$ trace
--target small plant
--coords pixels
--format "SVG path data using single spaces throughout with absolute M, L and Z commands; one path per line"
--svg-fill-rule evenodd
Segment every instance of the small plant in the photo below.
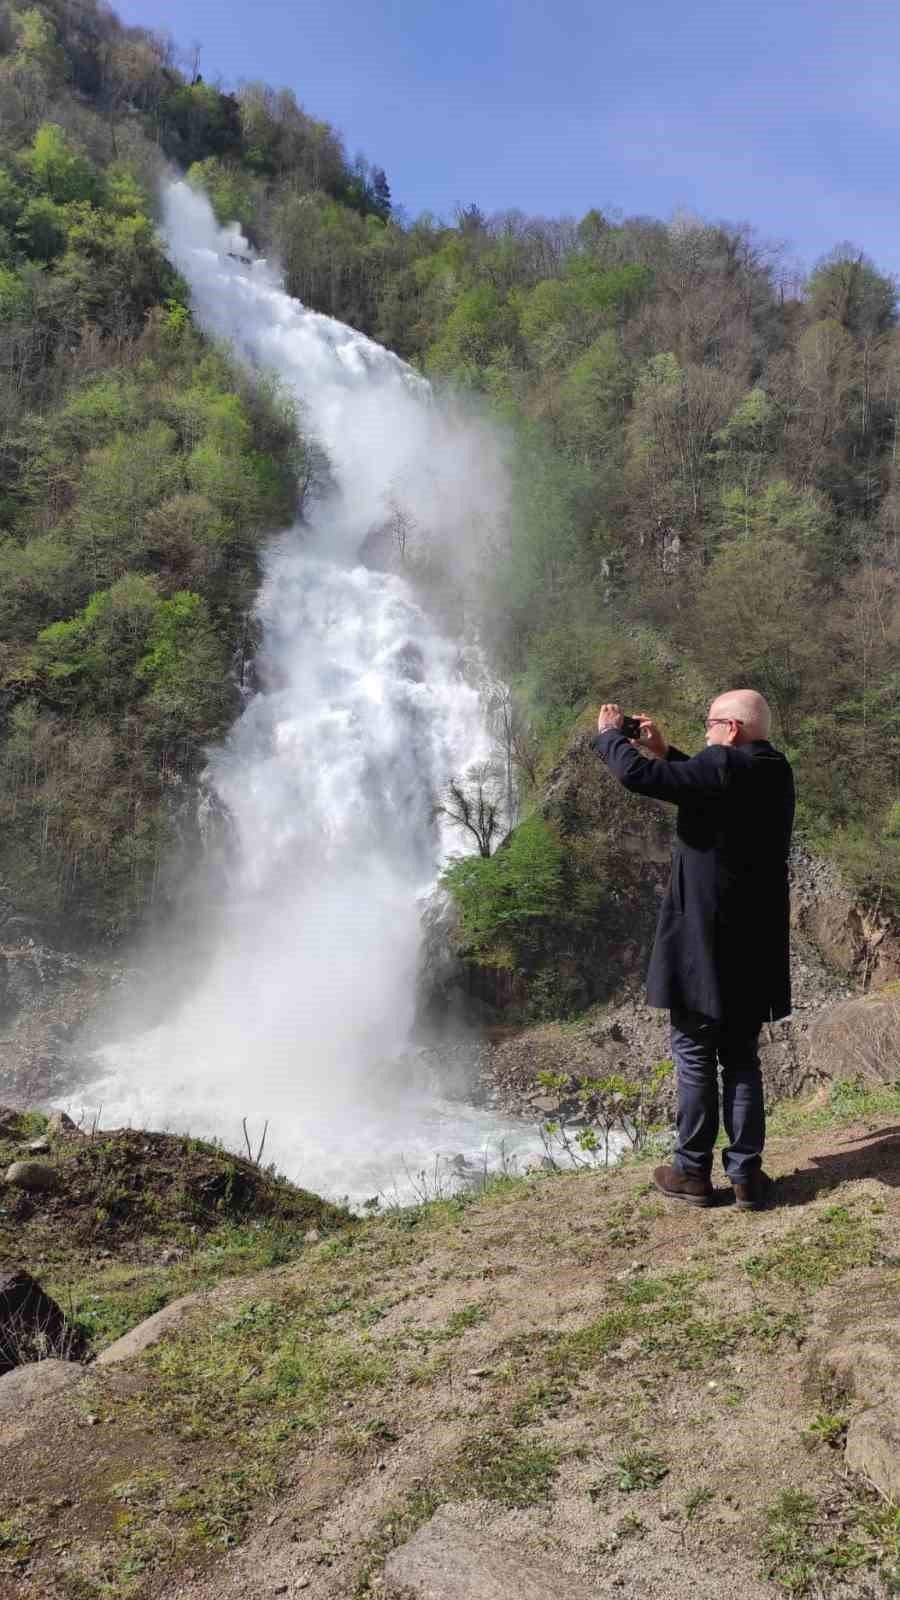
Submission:
M 714 1499 L 713 1493 L 709 1488 L 700 1486 L 691 1491 L 685 1499 L 683 1514 L 686 1521 L 692 1521 L 702 1509 Z
M 861 1488 L 851 1490 L 846 1487 L 832 1495 L 826 1504 L 820 1505 L 812 1497 L 794 1489 L 785 1489 L 766 1511 L 766 1525 L 760 1541 L 765 1574 L 796 1599 L 834 1593 L 834 1579 L 864 1568 L 886 1580 L 883 1587 L 865 1589 L 865 1594 L 897 1594 L 900 1583 L 900 1508 L 885 1503 Z
M 511 1414 L 512 1426 L 519 1427 L 539 1421 L 542 1416 L 555 1415 L 571 1400 L 571 1390 L 565 1382 L 558 1378 L 549 1378 L 545 1380 L 536 1380 L 530 1384 L 524 1397 L 516 1403 Z
M 538 1081 L 547 1096 L 556 1098 L 559 1106 L 551 1119 L 542 1125 L 542 1136 L 547 1154 L 553 1161 L 559 1152 L 573 1166 L 608 1165 L 617 1143 L 637 1153 L 642 1150 L 653 1132 L 652 1118 L 657 1115 L 661 1091 L 673 1069 L 671 1060 L 662 1060 L 633 1080 L 616 1073 L 602 1078 L 578 1078 L 572 1075 L 549 1072 L 538 1073 Z M 580 1124 L 576 1129 L 568 1125 L 574 1120 Z
M 449 1315 L 442 1331 L 442 1338 L 452 1339 L 460 1336 L 469 1329 L 486 1321 L 489 1315 L 488 1308 L 481 1303 L 477 1302 L 465 1306 Z
M 847 1412 L 835 1413 L 819 1412 L 811 1424 L 808 1431 L 815 1438 L 835 1448 L 839 1447 L 843 1444 L 846 1434 L 849 1418 Z
M 618 1522 L 616 1528 L 617 1536 L 621 1539 L 633 1537 L 641 1537 L 646 1531 L 646 1524 L 635 1512 L 628 1512 Z
M 656 1488 L 668 1474 L 669 1469 L 661 1457 L 654 1452 L 640 1449 L 635 1449 L 626 1452 L 618 1458 L 617 1465 L 616 1486 L 623 1494 Z

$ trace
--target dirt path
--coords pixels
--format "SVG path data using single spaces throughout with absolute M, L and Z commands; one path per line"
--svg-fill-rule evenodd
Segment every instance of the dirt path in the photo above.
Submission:
M 769 1166 L 780 1177 L 778 1209 L 760 1215 L 676 1210 L 649 1189 L 649 1169 L 518 1179 L 470 1203 L 448 1202 L 363 1224 L 252 1285 L 236 1283 L 190 1327 L 128 1367 L 97 1376 L 48 1406 L 28 1435 L 4 1449 L 0 1595 L 36 1599 L 261 1600 L 298 1594 L 324 1600 L 383 1594 L 383 1558 L 443 1501 L 496 1542 L 554 1554 L 561 1571 L 589 1577 L 599 1593 L 655 1600 L 726 1600 L 747 1589 L 760 1596 L 789 1594 L 886 1596 L 891 1555 L 882 1529 L 867 1527 L 869 1499 L 842 1471 L 839 1430 L 845 1402 L 820 1386 L 808 1348 L 811 1328 L 875 1269 L 896 1286 L 899 1317 L 900 1117 L 770 1142 Z M 802 1492 L 812 1507 L 785 1526 L 785 1490 Z

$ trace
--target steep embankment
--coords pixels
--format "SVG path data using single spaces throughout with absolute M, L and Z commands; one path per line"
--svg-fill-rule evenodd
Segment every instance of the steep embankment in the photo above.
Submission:
M 5 1469 L 0 1592 L 5 1597 L 165 1597 L 193 1600 L 304 1594 L 330 1600 L 373 1594 L 526 1594 L 539 1576 L 545 1594 L 613 1593 L 670 1600 L 733 1596 L 735 1570 L 757 1595 L 887 1596 L 898 1572 L 898 1519 L 861 1473 L 896 1494 L 896 1337 L 898 1307 L 897 1091 L 867 1097 L 839 1091 L 831 1104 L 784 1112 L 771 1143 L 770 1164 L 780 1180 L 778 1209 L 762 1215 L 670 1211 L 648 1185 L 648 1168 L 498 1181 L 484 1194 L 376 1218 L 309 1245 L 294 1263 L 219 1290 L 142 1354 L 95 1370 L 65 1394 L 1 1422 Z M 508 1587 L 491 1590 L 487 1578 L 500 1559 Z M 404 1552 L 401 1546 L 443 1506 L 449 1508 Z

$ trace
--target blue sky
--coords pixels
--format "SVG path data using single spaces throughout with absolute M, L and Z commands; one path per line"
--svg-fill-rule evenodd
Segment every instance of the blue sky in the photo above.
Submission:
M 589 207 L 666 217 L 682 207 L 709 218 L 752 222 L 763 239 L 787 243 L 790 256 L 808 265 L 839 240 L 864 247 L 883 270 L 900 273 L 897 193 L 900 170 L 900 8 L 885 0 L 632 0 L 455 0 L 309 0 L 302 6 L 278 0 L 119 0 L 122 20 L 169 31 L 182 46 L 201 41 L 203 76 L 233 85 L 245 77 L 291 87 L 303 105 L 341 130 L 351 157 L 358 149 L 386 169 L 394 197 L 413 215 L 427 209 L 450 218 L 456 205 L 477 202 L 486 212 L 515 206 L 529 213 L 582 215 Z

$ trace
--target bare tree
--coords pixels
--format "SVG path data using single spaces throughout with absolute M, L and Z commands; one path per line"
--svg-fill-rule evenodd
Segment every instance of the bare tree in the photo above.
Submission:
M 445 815 L 452 825 L 471 834 L 478 844 L 479 854 L 484 858 L 490 858 L 492 843 L 502 830 L 502 807 L 496 796 L 496 773 L 490 763 L 473 766 L 462 779 L 451 778 L 448 782 L 443 801 L 434 808 L 434 816 Z
M 486 704 L 489 725 L 503 763 L 505 781 L 507 817 L 510 825 L 514 825 L 518 817 L 518 797 L 515 773 L 523 774 L 531 788 L 536 784 L 539 755 L 538 743 L 511 689 L 505 684 L 499 683 L 492 686 Z
M 416 529 L 416 520 L 411 511 L 403 505 L 396 496 L 391 495 L 388 502 L 389 514 L 385 524 L 386 531 L 389 532 L 393 546 L 397 553 L 401 564 L 405 564 L 409 541 Z

